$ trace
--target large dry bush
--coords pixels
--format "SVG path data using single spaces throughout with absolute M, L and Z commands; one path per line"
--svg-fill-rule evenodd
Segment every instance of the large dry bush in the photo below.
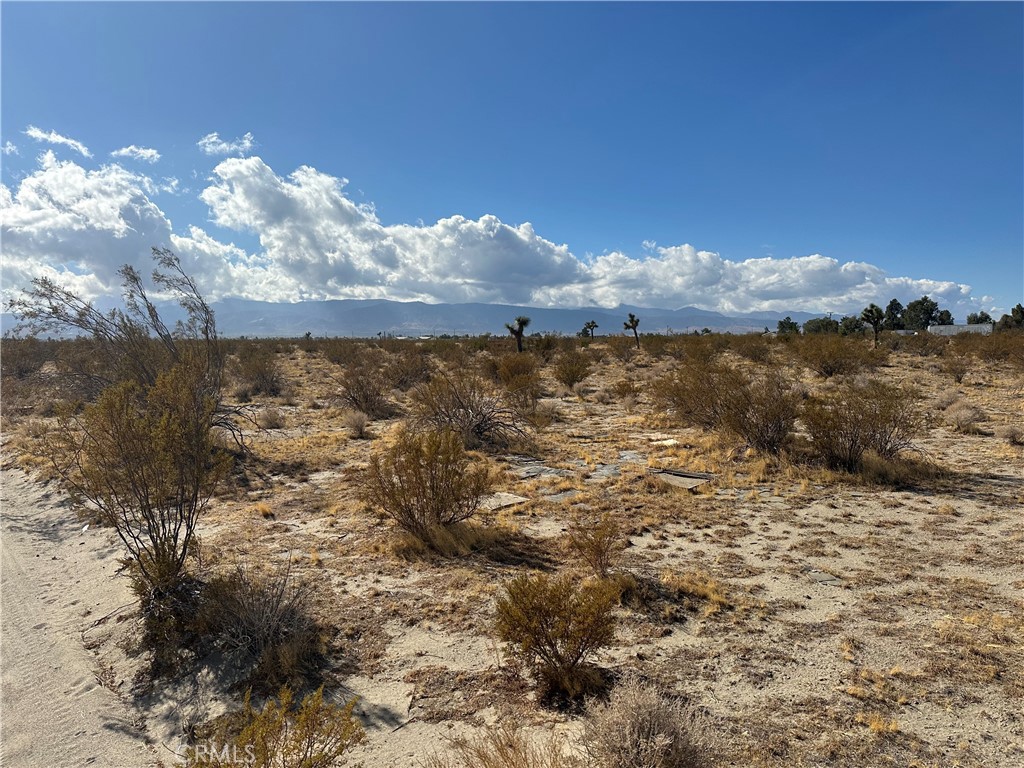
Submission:
M 583 350 L 571 349 L 563 352 L 556 358 L 553 368 L 553 374 L 555 379 L 570 389 L 581 383 L 590 375 L 591 367 L 590 357 Z
M 776 454 L 782 449 L 792 432 L 802 401 L 802 394 L 794 388 L 780 371 L 772 369 L 738 383 L 735 389 L 724 394 L 722 400 L 722 418 L 724 426 L 742 438 L 752 447 L 764 453 Z
M 811 334 L 794 341 L 790 346 L 791 351 L 799 361 L 824 378 L 845 374 L 854 374 L 877 367 L 883 360 L 884 351 L 870 349 L 863 340 L 843 337 L 836 334 Z
M 242 711 L 220 718 L 208 737 L 191 746 L 186 753 L 186 765 L 196 768 L 224 768 L 241 765 L 251 768 L 330 768 L 344 764 L 344 754 L 364 739 L 364 732 L 354 714 L 356 699 L 342 706 L 325 702 L 322 688 L 306 696 L 296 708 L 291 690 L 283 688 L 276 699 L 271 699 L 259 710 L 254 707 L 247 693 Z
M 206 370 L 205 361 L 184 359 L 159 376 L 150 388 L 128 380 L 105 390 L 94 405 L 86 406 L 80 414 L 68 408 L 59 414 L 56 431 L 48 438 L 47 449 L 53 466 L 77 501 L 89 504 L 89 512 L 114 529 L 128 553 L 132 568 L 133 587 L 143 607 L 147 645 L 155 651 L 154 666 L 172 665 L 180 646 L 186 643 L 186 621 L 194 609 L 198 592 L 197 581 L 188 574 L 185 561 L 195 553 L 198 520 L 228 468 L 229 458 L 216 447 L 210 424 L 216 405 L 202 384 Z
M 500 638 L 509 644 L 514 654 L 534 669 L 546 695 L 574 700 L 600 688 L 601 678 L 587 663 L 594 652 L 614 641 L 616 621 L 612 612 L 617 599 L 615 586 L 605 581 L 579 582 L 567 575 L 551 577 L 545 574 L 529 575 L 523 574 L 510 581 L 498 600 L 496 626 Z
M 746 377 L 739 371 L 723 363 L 696 358 L 682 364 L 670 373 L 655 381 L 652 394 L 656 404 L 673 415 L 684 425 L 712 429 L 720 427 L 725 421 L 726 414 L 730 407 L 730 399 L 746 384 Z
M 755 363 L 766 363 L 772 358 L 772 346 L 770 337 L 756 333 L 731 336 L 728 337 L 729 349 L 740 356 Z
M 871 450 L 886 459 L 893 459 L 902 451 L 911 447 L 913 439 L 923 427 L 923 419 L 917 407 L 917 396 L 908 389 L 873 379 L 863 381 L 849 380 L 830 391 L 813 397 L 806 403 L 802 417 L 814 449 L 828 467 L 853 472 L 861 469 L 866 451 Z
M 596 768 L 705 768 L 713 764 L 702 734 L 697 731 L 692 714 L 680 703 L 667 698 L 654 688 L 641 682 L 635 676 L 628 676 L 613 689 L 607 704 L 593 703 L 588 710 L 581 739 L 587 765 Z
M 473 516 L 478 511 L 481 500 L 491 491 L 494 481 L 493 473 L 485 461 L 476 459 L 466 452 L 460 434 L 446 430 L 415 432 L 407 428 L 401 428 L 390 446 L 377 451 L 371 457 L 362 492 L 364 500 L 387 515 L 401 528 L 429 546 L 438 544 L 446 529 Z
M 540 367 L 537 359 L 532 353 L 506 354 L 494 361 L 495 368 L 494 373 L 497 379 L 508 393 L 511 402 L 518 410 L 529 411 L 535 406 L 540 395 Z
M 341 399 L 351 409 L 364 412 L 373 419 L 383 419 L 394 415 L 396 408 L 389 398 L 391 383 L 383 370 L 382 353 L 378 350 L 366 350 L 356 357 L 344 368 L 341 379 L 342 386 Z
M 384 377 L 392 387 L 403 392 L 418 384 L 428 381 L 433 373 L 434 367 L 427 352 L 416 348 L 403 348 L 392 353 L 384 368 Z
M 439 373 L 428 382 L 413 389 L 409 394 L 415 424 L 441 431 L 454 431 L 461 436 L 465 445 L 471 448 L 482 447 L 504 449 L 525 438 L 524 421 L 515 408 L 509 406 L 502 394 L 478 376 L 464 371 L 449 373 Z
M 274 350 L 269 342 L 248 342 L 239 347 L 231 372 L 236 384 L 236 397 L 241 400 L 248 400 L 254 395 L 261 395 L 275 396 L 280 394 L 283 388 L 283 379 Z

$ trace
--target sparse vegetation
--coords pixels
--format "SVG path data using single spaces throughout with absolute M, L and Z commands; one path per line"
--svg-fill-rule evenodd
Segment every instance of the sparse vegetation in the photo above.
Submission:
M 514 654 L 532 667 L 548 697 L 564 697 L 573 700 L 598 691 L 602 682 L 601 676 L 586 664 L 594 652 L 612 642 L 615 632 L 615 621 L 612 611 L 617 595 L 614 586 L 602 581 L 579 582 L 566 575 L 551 577 L 543 573 L 531 576 L 524 574 L 511 580 L 498 600 L 496 626 L 500 638 L 509 644 Z
M 448 528 L 475 515 L 482 499 L 491 490 L 494 477 L 485 461 L 472 459 L 465 451 L 461 436 L 451 431 L 429 431 L 417 433 L 407 429 L 400 429 L 391 446 L 376 452 L 371 458 L 363 492 L 366 501 L 389 517 L 402 529 L 429 546 L 436 543 Z
M 427 383 L 414 389 L 410 394 L 414 418 L 419 425 L 441 431 L 450 430 L 460 435 L 468 448 L 484 447 L 506 448 L 525 438 L 522 417 L 512 408 L 505 404 L 501 395 L 480 378 L 470 373 L 458 372 L 453 374 L 439 373 Z

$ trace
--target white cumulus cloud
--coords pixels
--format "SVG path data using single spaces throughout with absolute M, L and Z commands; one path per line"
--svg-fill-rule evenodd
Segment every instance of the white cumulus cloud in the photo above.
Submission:
M 665 246 L 644 242 L 637 258 L 618 251 L 584 259 L 537 233 L 529 223 L 511 225 L 490 214 L 473 220 L 456 214 L 431 223 L 383 225 L 371 205 L 354 203 L 345 193 L 347 181 L 305 165 L 283 177 L 258 157 L 224 159 L 217 165 L 207 186 L 199 194 L 217 231 L 187 221 L 177 232 L 152 197 L 178 188 L 173 179 L 155 180 L 112 163 L 92 171 L 47 152 L 40 156 L 38 168 L 11 190 L 0 184 L 4 284 L 8 289 L 25 283 L 43 273 L 91 297 L 116 292 L 116 268 L 128 262 L 148 272 L 150 247 L 170 245 L 209 298 L 236 297 L 274 301 L 343 298 L 378 298 L 454 302 L 494 302 L 557 307 L 629 304 L 672 308 L 691 305 L 732 314 L 756 311 L 850 312 L 896 297 L 905 303 L 926 293 L 960 317 L 980 307 L 965 284 L 889 274 L 876 265 L 859 261 L 844 262 L 822 255 L 734 260 L 689 245 Z M 232 232 L 242 237 L 254 236 L 259 245 L 250 251 L 232 242 Z
M 231 141 L 222 141 L 217 132 L 213 132 L 203 137 L 197 142 L 197 146 L 207 155 L 230 155 L 235 154 L 246 155 L 255 148 L 255 141 L 252 133 L 248 132 L 242 137 Z
M 9 155 L 13 154 L 16 155 L 20 154 L 18 148 L 12 142 L 8 140 L 3 145 L 0 151 L 4 155 Z
M 91 158 L 92 154 L 84 144 L 78 141 L 59 134 L 52 130 L 48 132 L 43 131 L 35 126 L 29 125 L 24 132 L 28 137 L 38 141 L 59 145 L 67 146 L 87 158 Z
M 110 153 L 112 157 L 119 158 L 126 158 L 153 164 L 160 160 L 161 156 L 157 150 L 150 148 L 139 147 L 135 145 L 130 145 L 114 151 Z

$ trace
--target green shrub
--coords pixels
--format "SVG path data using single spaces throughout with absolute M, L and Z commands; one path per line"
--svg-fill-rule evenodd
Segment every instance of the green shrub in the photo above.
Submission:
M 342 706 L 324 702 L 322 688 L 304 698 L 298 708 L 294 709 L 292 692 L 284 687 L 276 700 L 270 699 L 261 710 L 255 710 L 247 693 L 242 712 L 220 718 L 210 737 L 190 747 L 187 753 L 186 764 L 195 768 L 225 768 L 242 764 L 250 768 L 330 768 L 343 764 L 345 753 L 364 739 L 364 732 L 354 715 L 355 699 Z
M 539 367 L 537 359 L 533 354 L 525 353 L 523 354 L 508 354 L 504 355 L 496 361 L 495 375 L 508 393 L 512 403 L 521 410 L 530 410 L 535 406 L 540 394 L 540 384 Z
M 283 381 L 275 354 L 268 342 L 256 343 L 251 342 L 242 346 L 238 351 L 236 361 L 232 371 L 240 392 L 239 398 L 244 400 L 254 395 L 261 395 L 275 396 L 281 393 L 283 386 Z
M 612 612 L 618 595 L 613 585 L 602 581 L 579 583 L 569 576 L 548 577 L 545 573 L 532 576 L 524 574 L 517 577 L 506 585 L 504 594 L 498 599 L 496 627 L 500 638 L 510 644 L 514 654 L 533 667 L 547 696 L 575 699 L 599 689 L 600 678 L 593 669 L 587 666 L 587 660 L 597 650 L 610 644 L 615 636 L 615 619 Z
M 895 458 L 901 451 L 911 447 L 913 438 L 922 428 L 923 420 L 916 406 L 916 396 L 908 390 L 876 380 L 870 379 L 865 382 L 849 381 L 830 392 L 811 398 L 805 405 L 802 417 L 815 451 L 830 468 L 856 472 L 863 466 L 864 454 L 869 449 L 886 459 Z
M 492 489 L 494 480 L 492 472 L 485 462 L 473 460 L 465 450 L 460 436 L 452 431 L 430 431 L 418 433 L 402 427 L 391 446 L 377 452 L 371 458 L 363 489 L 363 498 L 393 520 L 401 528 L 429 546 L 436 545 L 446 529 L 473 516 L 478 510 L 480 502 Z

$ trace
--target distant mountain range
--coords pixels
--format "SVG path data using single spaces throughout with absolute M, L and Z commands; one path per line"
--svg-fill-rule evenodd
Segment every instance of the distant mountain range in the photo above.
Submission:
M 532 319 L 526 333 L 556 333 L 575 336 L 589 320 L 597 323 L 596 336 L 623 334 L 623 323 L 631 311 L 640 319 L 639 332 L 692 332 L 706 328 L 718 332 L 744 333 L 776 328 L 778 320 L 788 315 L 799 324 L 819 315 L 803 312 L 761 312 L 731 315 L 690 307 L 671 310 L 620 305 L 616 308 L 541 308 L 496 304 L 434 304 L 380 300 L 339 300 L 278 303 L 226 298 L 212 304 L 220 334 L 226 337 L 303 337 L 307 332 L 316 337 L 375 337 L 379 334 L 406 336 L 505 334 L 505 324 L 522 314 Z M 166 320 L 173 321 L 182 315 L 177 304 L 159 307 Z M 4 329 L 13 328 L 17 320 L 5 313 L 0 320 Z
M 720 313 L 689 307 L 673 310 L 646 308 L 622 305 L 616 308 L 541 308 L 494 304 L 433 304 L 379 300 L 341 300 L 302 302 L 289 304 L 227 299 L 213 304 L 219 330 L 224 336 L 276 337 L 299 337 L 308 332 L 316 337 L 331 336 L 373 337 L 382 334 L 409 336 L 505 334 L 505 324 L 522 314 L 532 319 L 527 332 L 577 334 L 589 320 L 598 323 L 597 335 L 620 334 L 630 311 L 640 318 L 639 332 L 689 332 L 708 328 L 714 331 L 740 333 L 763 330 L 766 326 L 773 330 L 785 314 L 766 312 L 727 316 Z M 792 311 L 788 316 L 800 323 L 817 315 Z

